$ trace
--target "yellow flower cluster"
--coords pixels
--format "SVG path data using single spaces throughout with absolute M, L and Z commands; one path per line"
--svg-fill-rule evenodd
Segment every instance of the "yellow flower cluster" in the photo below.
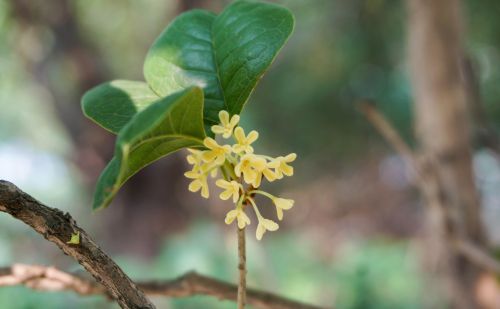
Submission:
M 247 205 L 251 205 L 255 212 L 258 222 L 256 237 L 260 240 L 266 231 L 276 231 L 279 227 L 277 223 L 262 216 L 254 200 L 254 195 L 259 194 L 269 198 L 275 206 L 278 219 L 283 220 L 283 211 L 293 207 L 294 201 L 290 199 L 279 198 L 259 189 L 263 178 L 270 182 L 281 179 L 285 176 L 292 176 L 294 171 L 289 164 L 297 158 L 295 153 L 274 158 L 254 153 L 253 143 L 258 139 L 259 135 L 254 129 L 247 134 L 238 124 L 240 119 L 238 115 L 230 116 L 226 110 L 219 113 L 220 124 L 212 126 L 212 132 L 226 140 L 232 137 L 235 141 L 234 145 L 220 144 L 213 138 L 207 136 L 204 141 L 205 150 L 189 149 L 187 160 L 192 167 L 190 171 L 186 172 L 185 176 L 190 179 L 189 190 L 193 192 L 201 191 L 201 197 L 209 198 L 208 176 L 217 177 L 219 170 L 223 176 L 215 182 L 216 186 L 224 190 L 219 196 L 222 200 L 232 200 L 236 208 L 227 213 L 225 220 L 226 224 L 231 224 L 236 218 L 239 229 L 242 229 L 251 222 L 245 211 Z

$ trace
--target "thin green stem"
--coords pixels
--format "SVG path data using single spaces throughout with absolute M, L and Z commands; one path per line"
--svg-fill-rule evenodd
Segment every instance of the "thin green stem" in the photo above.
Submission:
M 228 181 L 229 177 L 228 178 L 227 172 L 225 168 L 225 165 L 221 166 L 220 165 L 220 169 L 224 179 L 227 181 Z
M 259 190 L 252 190 L 247 193 L 249 194 L 258 194 L 263 195 L 267 197 L 272 200 L 276 198 L 276 197 L 272 195 L 267 192 Z
M 256 207 L 255 201 L 250 197 L 245 198 L 250 202 L 256 214 L 256 215 L 260 221 L 260 218 L 262 218 L 262 216 L 259 211 L 257 205 Z
M 246 244 L 245 235 L 245 228 L 241 229 L 237 225 L 238 251 L 238 264 L 239 276 L 237 296 L 237 309 L 244 309 L 246 302 Z M 234 174 L 234 166 L 227 160 L 222 167 L 221 165 L 222 175 L 226 181 L 236 180 L 238 178 Z M 243 191 L 236 205 L 237 209 L 243 207 L 243 203 L 245 200 L 246 195 L 243 188 L 240 183 L 242 191 Z M 231 176 L 227 174 L 230 172 Z

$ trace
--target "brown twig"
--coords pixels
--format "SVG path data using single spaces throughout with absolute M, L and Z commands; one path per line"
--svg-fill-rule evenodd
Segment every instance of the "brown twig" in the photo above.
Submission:
M 488 253 L 469 241 L 461 240 L 456 240 L 455 244 L 458 251 L 470 261 L 483 269 L 487 271 L 495 274 L 500 276 L 500 262 Z
M 238 246 L 238 255 L 239 261 L 238 265 L 239 273 L 239 281 L 237 295 L 237 303 L 238 309 L 245 309 L 246 299 L 246 253 L 245 232 L 245 228 L 241 229 L 237 226 Z
M 22 221 L 31 227 L 49 241 L 53 242 L 66 254 L 78 261 L 96 280 L 104 285 L 109 293 L 119 304 L 123 308 L 156 308 L 113 260 L 104 253 L 84 230 L 80 228 L 69 214 L 56 209 L 47 207 L 19 189 L 10 182 L 0 180 L 0 211 L 5 212 Z M 80 241 L 78 245 L 67 244 L 73 233 L 80 233 Z
M 382 136 L 396 151 L 408 164 L 412 168 L 416 169 L 417 167 L 416 161 L 412 151 L 402 138 L 397 131 L 377 109 L 374 102 L 367 100 L 363 100 L 358 103 L 358 109 L 371 123 L 378 131 Z
M 53 267 L 38 266 L 32 265 L 16 264 L 9 267 L 0 268 L 0 287 L 7 286 L 22 285 L 40 291 L 54 292 L 57 291 L 72 291 L 82 296 L 95 295 L 101 295 L 106 293 L 105 287 L 83 274 L 71 273 L 64 272 Z M 197 295 L 207 295 L 215 297 L 219 299 L 236 301 L 237 296 L 237 286 L 193 272 L 189 272 L 173 280 L 137 282 L 137 285 L 147 294 L 153 296 L 180 297 L 187 297 Z M 321 309 L 321 307 L 305 304 L 294 301 L 269 293 L 252 289 L 248 289 L 248 303 L 256 308 L 269 309 Z
M 116 299 L 122 308 L 155 308 L 143 294 L 162 296 L 177 297 L 184 297 L 196 295 L 207 295 L 226 300 L 237 301 L 238 286 L 191 272 L 184 275 L 174 280 L 166 281 L 151 281 L 134 284 L 112 260 L 99 248 L 85 231 L 78 226 L 68 213 L 45 206 L 9 182 L 0 180 L 0 211 L 8 213 L 27 224 L 47 239 L 60 247 L 62 251 L 76 260 L 95 278 L 97 282 L 80 274 L 73 274 L 64 272 L 51 267 L 23 265 L 18 264 L 11 267 L 0 268 L 0 286 L 24 285 L 31 288 L 44 291 L 61 291 L 70 290 L 82 295 L 106 294 Z M 267 292 L 251 289 L 247 289 L 247 303 L 257 308 L 268 309 L 321 309 L 322 307 L 301 303 Z M 80 242 L 77 246 L 66 243 L 75 232 L 80 232 Z

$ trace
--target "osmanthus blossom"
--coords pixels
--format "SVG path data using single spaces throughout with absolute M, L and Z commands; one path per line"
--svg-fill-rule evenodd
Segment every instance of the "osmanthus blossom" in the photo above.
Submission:
M 184 173 L 187 178 L 193 179 L 188 188 L 190 192 L 194 192 L 201 191 L 201 196 L 205 198 L 209 198 L 209 191 L 206 173 L 200 172 L 191 171 Z
M 238 127 L 234 130 L 234 137 L 236 140 L 236 144 L 233 145 L 232 148 L 235 153 L 253 153 L 254 150 L 251 144 L 257 140 L 259 135 L 257 131 L 253 130 L 246 136 L 243 129 L 244 128 Z
M 240 229 L 246 228 L 245 227 L 245 226 L 250 224 L 251 222 L 249 218 L 244 211 L 242 207 L 237 207 L 237 208 L 230 211 L 226 214 L 225 223 L 227 224 L 231 224 L 236 218 L 237 220 L 237 224 Z
M 284 157 L 282 156 L 277 157 L 268 164 L 269 168 L 274 168 L 277 179 L 282 179 L 284 175 L 288 176 L 292 176 L 294 172 L 293 167 L 287 164 L 293 162 L 296 158 L 296 154 L 292 153 Z
M 201 192 L 201 197 L 209 198 L 208 175 L 216 178 L 220 169 L 222 177 L 216 180 L 215 185 L 223 190 L 218 197 L 222 200 L 232 200 L 236 207 L 226 214 L 225 223 L 230 224 L 236 220 L 238 228 L 242 229 L 251 223 L 250 219 L 244 211 L 251 205 L 258 221 L 256 232 L 256 237 L 259 241 L 267 231 L 276 231 L 280 227 L 276 222 L 262 216 L 255 201 L 254 195 L 261 195 L 269 198 L 276 209 L 277 218 L 281 221 L 284 215 L 283 211 L 291 209 L 294 204 L 294 200 L 277 197 L 259 189 L 262 183 L 263 178 L 270 182 L 281 179 L 285 176 L 292 176 L 294 172 L 293 168 L 290 164 L 297 158 L 296 154 L 292 153 L 285 156 L 279 156 L 275 158 L 265 155 L 255 154 L 252 144 L 258 139 L 259 135 L 257 131 L 253 130 L 246 135 L 244 130 L 237 125 L 240 119 L 238 115 L 230 116 L 227 111 L 220 111 L 219 116 L 220 124 L 212 126 L 212 132 L 216 135 L 215 139 L 207 136 L 204 141 L 205 150 L 189 149 L 187 160 L 192 167 L 191 171 L 186 172 L 185 176 L 192 180 L 188 187 L 191 192 Z M 219 144 L 216 140 L 218 135 L 226 140 L 233 136 L 234 144 L 230 145 L 225 143 Z
M 216 185 L 221 188 L 226 190 L 221 193 L 219 197 L 223 200 L 227 200 L 232 197 L 233 203 L 237 202 L 240 196 L 240 188 L 242 188 L 241 184 L 233 180 L 231 181 L 227 181 L 223 179 L 220 179 L 216 181 Z
M 233 129 L 235 128 L 238 123 L 240 119 L 240 115 L 233 115 L 230 119 L 229 117 L 229 113 L 226 111 L 221 111 L 219 114 L 220 125 L 215 125 L 211 127 L 212 132 L 215 134 L 221 134 L 223 138 L 227 139 L 231 137 L 233 133 Z
M 228 145 L 219 145 L 213 138 L 207 137 L 204 141 L 204 145 L 210 150 L 203 151 L 201 157 L 205 162 L 210 163 L 212 162 L 217 165 L 222 165 L 226 159 L 226 154 L 231 154 L 231 147 Z
M 243 174 L 243 178 L 246 183 L 251 185 L 256 188 L 260 186 L 262 175 L 263 170 L 265 169 L 267 164 L 266 160 L 262 157 L 252 154 L 246 154 L 241 156 L 239 161 L 237 165 L 235 166 L 234 170 L 237 177 L 241 177 Z

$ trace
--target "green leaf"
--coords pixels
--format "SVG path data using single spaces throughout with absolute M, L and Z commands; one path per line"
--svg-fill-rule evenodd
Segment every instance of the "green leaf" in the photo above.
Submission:
M 114 156 L 99 178 L 94 198 L 94 209 L 106 207 L 110 202 L 124 182 L 141 169 L 164 156 L 185 147 L 198 147 L 203 146 L 203 140 L 205 136 L 202 119 L 203 107 L 203 91 L 197 87 L 192 87 L 159 100 L 131 118 L 118 134 Z
M 218 123 L 218 112 L 223 109 L 233 114 L 239 114 L 258 82 L 287 40 L 293 30 L 294 24 L 293 15 L 286 9 L 277 5 L 262 2 L 239 0 L 230 5 L 218 16 L 210 12 L 201 10 L 193 10 L 178 16 L 163 32 L 157 39 L 149 51 L 144 64 L 144 73 L 146 81 L 158 95 L 163 96 L 184 88 L 195 85 L 203 88 L 205 96 L 204 118 L 207 125 Z
M 95 122 L 113 133 L 117 134 L 120 130 L 136 113 L 141 111 L 159 98 L 150 88 L 145 82 L 119 80 L 115 80 L 97 86 L 86 92 L 82 99 L 82 107 L 84 114 Z

